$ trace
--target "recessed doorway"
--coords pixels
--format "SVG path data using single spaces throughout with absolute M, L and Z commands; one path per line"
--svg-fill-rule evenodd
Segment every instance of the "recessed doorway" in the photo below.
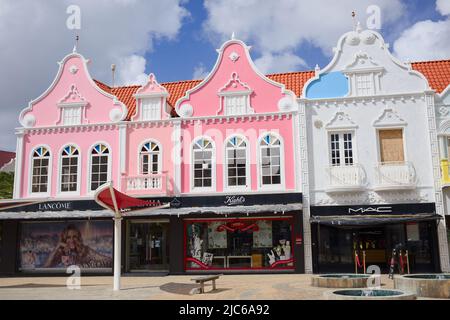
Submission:
M 126 270 L 130 272 L 165 272 L 169 270 L 169 246 L 168 242 L 169 236 L 169 220 L 132 220 L 127 222 L 126 266 Z

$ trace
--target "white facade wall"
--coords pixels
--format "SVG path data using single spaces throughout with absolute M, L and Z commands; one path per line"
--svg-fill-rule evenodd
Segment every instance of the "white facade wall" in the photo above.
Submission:
M 302 166 L 304 175 L 308 177 L 309 191 L 304 191 L 310 201 L 305 206 L 360 205 L 407 203 L 436 203 L 436 213 L 443 214 L 436 126 L 434 111 L 434 100 L 425 77 L 412 69 L 410 65 L 398 61 L 390 53 L 381 35 L 372 31 L 358 29 L 343 35 L 338 42 L 334 57 L 330 64 L 320 71 L 316 68 L 316 76 L 306 84 L 300 102 L 305 104 L 305 113 L 300 120 L 306 128 L 306 138 L 302 142 L 307 144 L 308 166 Z M 403 129 L 404 159 L 411 167 L 416 179 L 407 189 L 403 186 L 389 190 L 380 191 L 375 168 L 381 162 L 378 134 L 379 129 Z M 338 192 L 334 189 L 330 192 L 328 169 L 331 163 L 330 156 L 330 132 L 353 132 L 353 162 L 362 168 L 364 178 L 360 187 Z M 445 229 L 439 223 L 438 227 L 439 249 L 442 271 L 449 271 L 448 247 Z M 368 90 L 361 90 L 361 85 L 357 83 L 357 75 L 370 75 L 365 78 L 373 80 Z M 311 251 L 305 249 L 305 265 L 310 267 Z M 305 231 L 305 245 L 310 242 L 307 238 L 310 234 L 310 226 Z M 304 208 L 305 226 L 309 218 L 309 209 Z M 338 90 L 348 84 L 348 93 Z

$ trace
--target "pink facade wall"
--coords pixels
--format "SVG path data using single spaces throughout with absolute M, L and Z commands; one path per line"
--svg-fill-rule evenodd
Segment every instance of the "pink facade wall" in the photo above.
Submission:
M 245 136 L 249 144 L 250 168 L 250 175 L 251 187 L 249 191 L 258 191 L 257 165 L 258 147 L 259 139 L 266 133 L 272 132 L 281 137 L 283 141 L 285 177 L 285 189 L 292 191 L 296 189 L 294 155 L 295 149 L 293 137 L 293 118 L 284 116 L 280 119 L 276 118 L 272 120 L 270 117 L 266 120 L 240 121 L 227 123 L 226 121 L 221 124 L 216 123 L 192 125 L 188 124 L 182 126 L 183 138 L 182 187 L 182 192 L 187 193 L 191 192 L 191 177 L 192 173 L 191 162 L 192 157 L 191 153 L 191 149 L 192 142 L 203 136 L 209 137 L 214 141 L 215 147 L 216 175 L 216 192 L 224 192 L 224 178 L 223 167 L 225 160 L 225 143 L 227 139 L 236 134 Z
M 172 125 L 166 123 L 166 125 L 154 125 L 146 127 L 128 128 L 127 159 L 127 170 L 126 174 L 129 176 L 136 176 L 140 175 L 140 165 L 139 154 L 142 146 L 145 142 L 152 141 L 157 143 L 161 146 L 162 164 L 161 172 L 167 175 L 168 187 L 168 192 L 169 194 L 173 193 L 174 183 L 174 165 L 172 159 L 174 150 L 172 141 L 173 127 Z
M 60 109 L 57 103 L 66 97 L 72 86 L 75 85 L 79 93 L 87 103 L 85 110 L 85 115 L 83 123 L 107 123 L 111 122 L 109 114 L 112 109 L 122 110 L 122 104 L 115 104 L 112 97 L 97 87 L 91 78 L 81 55 L 75 53 L 66 57 L 56 78 L 50 91 L 39 100 L 32 105 L 32 110 L 27 110 L 22 116 L 32 114 L 36 120 L 35 127 L 50 126 L 54 126 L 58 124 L 60 120 Z
M 90 149 L 97 143 L 103 142 L 110 147 L 111 165 L 111 177 L 114 182 L 118 181 L 119 174 L 118 138 L 118 129 L 99 129 L 84 132 L 35 134 L 27 134 L 24 138 L 24 154 L 21 197 L 28 198 L 30 195 L 29 184 L 31 173 L 31 160 L 32 152 L 36 147 L 43 146 L 47 146 L 51 152 L 52 164 L 51 191 L 50 196 L 55 197 L 57 196 L 58 185 L 57 185 L 60 160 L 60 154 L 64 146 L 71 144 L 79 148 L 81 163 L 81 182 L 80 186 L 81 196 L 88 195 L 88 162 Z M 60 195 L 64 197 L 64 193 Z
M 79 147 L 81 163 L 80 197 L 93 197 L 88 191 L 89 158 L 90 148 L 97 143 L 105 142 L 110 148 L 112 158 L 110 172 L 116 188 L 121 182 L 121 190 L 126 190 L 124 182 L 139 175 L 139 152 L 143 143 L 152 140 L 161 145 L 162 161 L 162 173 L 167 175 L 167 186 L 163 190 L 169 195 L 174 194 L 174 190 L 187 194 L 191 192 L 191 144 L 199 137 L 205 135 L 214 139 L 216 168 L 215 172 L 216 184 L 215 192 L 230 192 L 224 188 L 224 141 L 235 133 L 246 136 L 249 145 L 250 167 L 250 186 L 244 191 L 257 192 L 261 190 L 258 186 L 258 143 L 264 133 L 273 132 L 281 136 L 283 144 L 284 189 L 277 189 L 277 192 L 297 190 L 296 171 L 295 155 L 294 122 L 292 113 L 279 111 L 279 100 L 288 97 L 295 100 L 293 93 L 285 90 L 283 85 L 272 82 L 259 73 L 248 58 L 247 48 L 241 41 L 231 40 L 222 46 L 215 68 L 204 83 L 200 84 L 187 96 L 178 100 L 177 109 L 187 102 L 193 106 L 193 117 L 210 117 L 208 121 L 183 118 L 175 120 L 181 122 L 181 154 L 176 153 L 174 139 L 175 125 L 162 111 L 162 121 L 140 121 L 139 112 L 125 128 L 125 149 L 120 156 L 121 136 L 119 126 L 123 118 L 111 120 L 111 110 L 118 109 L 124 116 L 127 111 L 122 103 L 117 103 L 114 97 L 98 88 L 90 76 L 82 56 L 76 53 L 71 54 L 63 59 L 60 70 L 49 90 L 22 112 L 20 120 L 35 118 L 35 123 L 28 130 L 24 138 L 21 186 L 19 195 L 22 199 L 30 197 L 31 156 L 34 149 L 42 145 L 50 148 L 52 160 L 51 188 L 50 197 L 63 197 L 68 194 L 58 194 L 60 155 L 62 148 L 70 143 Z M 59 128 L 60 108 L 58 104 L 74 85 L 82 98 L 87 103 L 85 118 L 81 126 L 77 125 L 67 128 Z M 223 116 L 223 110 L 219 112 L 221 98 L 219 93 L 247 89 L 251 90 L 251 114 L 229 117 Z M 148 83 L 139 90 L 139 99 L 158 96 L 165 102 L 168 93 L 156 81 L 155 75 L 150 75 Z M 133 193 L 140 196 L 157 194 L 157 192 L 145 190 Z M 176 186 L 176 167 L 180 170 L 180 186 Z M 174 165 L 174 159 L 182 159 L 181 164 Z M 124 168 L 121 168 L 121 157 L 125 159 Z M 262 116 L 256 115 L 267 113 L 272 115 Z M 44 130 L 38 130 L 42 127 L 52 127 Z M 89 125 L 103 123 L 107 125 Z
M 236 73 L 241 82 L 245 83 L 253 92 L 250 97 L 250 103 L 256 113 L 273 112 L 278 112 L 278 101 L 286 95 L 280 90 L 281 84 L 276 85 L 268 82 L 266 78 L 256 73 L 251 60 L 247 59 L 246 49 L 241 41 L 230 41 L 228 44 L 224 45 L 223 52 L 220 57 L 216 69 L 206 83 L 200 88 L 193 90 L 187 99 L 178 104 L 180 108 L 185 104 L 189 104 L 193 107 L 194 111 L 192 116 L 196 117 L 216 115 L 220 108 L 220 101 L 221 97 L 218 94 L 229 82 L 232 78 L 232 74 Z M 240 57 L 233 62 L 230 56 L 235 53 Z M 218 114 L 223 114 L 223 108 Z

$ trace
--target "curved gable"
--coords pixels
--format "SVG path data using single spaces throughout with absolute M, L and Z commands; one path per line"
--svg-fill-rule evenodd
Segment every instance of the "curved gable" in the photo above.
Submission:
M 295 98 L 295 94 L 288 90 L 286 90 L 284 85 L 271 80 L 259 72 L 256 68 L 249 54 L 249 47 L 245 45 L 241 40 L 232 40 L 226 41 L 218 52 L 218 59 L 213 69 L 210 73 L 203 81 L 193 88 L 187 91 L 184 97 L 180 98 L 176 103 L 175 108 L 178 114 L 183 117 L 196 117 L 220 115 L 224 114 L 223 106 L 224 96 L 228 95 L 239 94 L 248 95 L 249 99 L 248 103 L 250 112 L 260 113 L 273 112 L 278 112 L 280 101 L 284 98 L 289 98 L 293 105 Z M 284 99 L 283 108 L 285 112 L 286 101 Z
M 29 103 L 28 107 L 21 112 L 19 119 L 20 123 L 25 127 L 34 127 L 53 126 L 61 124 L 61 111 L 63 107 L 78 106 L 82 106 L 82 117 L 81 124 L 96 123 L 106 123 L 119 121 L 125 119 L 127 112 L 127 107 L 114 96 L 98 87 L 91 77 L 87 67 L 87 60 L 80 54 L 73 52 L 65 57 L 59 64 L 59 70 L 53 82 L 47 90 L 39 97 Z
M 313 99 L 320 98 L 336 98 L 346 96 L 371 95 L 393 94 L 411 92 L 422 92 L 429 89 L 427 79 L 420 73 L 412 69 L 411 65 L 402 62 L 398 60 L 390 53 L 388 45 L 380 34 L 372 30 L 362 30 L 358 23 L 356 30 L 346 33 L 339 39 L 337 47 L 334 50 L 335 54 L 331 62 L 322 70 L 316 70 L 316 76 L 308 81 L 305 85 L 303 92 L 304 97 Z M 368 77 L 361 80 L 368 82 L 369 78 L 373 85 L 368 91 L 363 94 L 357 92 L 357 80 L 363 75 Z M 343 85 L 343 76 L 347 77 L 349 90 L 348 94 L 344 94 Z

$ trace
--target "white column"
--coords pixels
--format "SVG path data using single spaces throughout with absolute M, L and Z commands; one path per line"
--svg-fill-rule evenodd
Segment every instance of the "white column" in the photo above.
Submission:
M 441 178 L 440 167 L 439 150 L 437 135 L 436 118 L 434 100 L 435 91 L 425 91 L 425 100 L 427 109 L 428 121 L 428 126 L 431 150 L 433 169 L 435 196 L 436 213 L 440 215 L 444 218 L 437 223 L 437 228 L 439 252 L 440 264 L 442 272 L 450 272 L 449 250 L 447 237 L 447 233 L 445 225 L 445 219 L 443 196 L 441 185 Z
M 307 128 L 306 101 L 303 99 L 299 99 L 299 115 L 297 119 L 299 122 L 299 141 L 300 151 L 301 181 L 303 200 L 303 232 L 304 254 L 305 273 L 309 274 L 313 273 L 312 254 L 312 242 L 310 216 L 310 200 L 309 177 L 308 153 L 307 134 Z
M 447 144 L 447 137 L 445 136 L 438 136 L 439 146 L 439 148 L 440 160 L 444 159 L 448 159 L 448 155 Z
M 13 198 L 15 199 L 19 199 L 21 194 L 21 190 L 22 184 L 21 185 L 23 170 L 23 148 L 24 134 L 25 134 L 23 130 L 19 130 L 15 132 L 17 137 L 16 146 L 16 157 L 15 164 L 14 185 Z
M 181 161 L 182 153 L 182 143 L 181 120 L 173 120 L 173 124 L 172 143 L 173 146 L 172 159 L 174 174 L 173 191 L 176 196 L 179 196 L 181 193 L 181 169 L 182 159 Z
M 119 168 L 117 182 L 117 186 L 118 190 L 123 191 L 121 187 L 122 183 L 122 178 L 126 173 L 127 148 L 127 124 L 120 124 L 118 125 L 119 131 Z
M 292 115 L 294 138 L 294 158 L 295 180 L 295 190 L 301 192 L 301 185 L 302 187 L 301 180 L 301 165 L 300 160 L 301 156 L 300 130 L 299 131 L 300 122 L 300 118 L 298 114 L 298 105 L 296 109 L 296 112 Z
M 120 290 L 121 284 L 120 285 L 121 279 L 121 224 L 122 218 L 114 218 L 114 281 L 113 290 L 116 291 Z

